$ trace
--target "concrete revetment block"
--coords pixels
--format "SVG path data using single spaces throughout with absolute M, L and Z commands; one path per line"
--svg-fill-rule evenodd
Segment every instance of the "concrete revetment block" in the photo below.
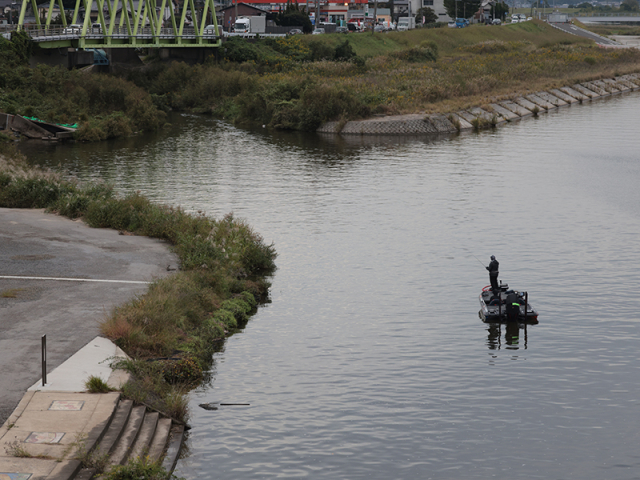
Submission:
M 565 92 L 558 89 L 553 89 L 548 92 L 559 98 L 569 105 L 573 104 L 578 102 L 578 99 Z
M 514 100 L 514 102 L 533 113 L 535 111 L 542 112 L 546 112 L 546 110 L 545 109 L 540 107 L 536 104 L 524 97 L 519 97 Z
M 569 104 L 567 102 L 560 98 L 547 92 L 542 91 L 544 92 L 540 92 L 536 93 L 536 95 L 551 104 L 557 107 L 567 106 Z
M 507 121 L 513 121 L 522 118 L 517 114 L 498 104 L 489 104 L 495 113 L 499 115 Z
M 520 117 L 524 117 L 531 116 L 532 112 L 517 103 L 510 101 L 503 101 L 498 103 L 499 105 L 510 111 L 511 111 Z
M 576 84 L 571 87 L 571 88 L 576 91 L 585 96 L 591 99 L 597 98 L 601 96 L 600 94 L 593 90 L 589 89 L 584 86 L 580 84 Z
M 526 95 L 525 98 L 535 104 L 543 110 L 546 111 L 552 110 L 558 107 L 548 102 L 537 95 L 535 94 L 529 94 L 531 95 Z

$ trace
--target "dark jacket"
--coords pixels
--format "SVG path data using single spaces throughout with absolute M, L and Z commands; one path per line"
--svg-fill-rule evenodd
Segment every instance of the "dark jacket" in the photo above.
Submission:
M 489 265 L 490 266 L 486 267 L 489 272 L 490 276 L 498 276 L 499 272 L 499 262 L 496 260 L 492 260 Z
M 506 300 L 507 306 L 517 306 L 519 309 L 520 303 L 520 297 L 515 293 L 511 293 L 507 296 Z

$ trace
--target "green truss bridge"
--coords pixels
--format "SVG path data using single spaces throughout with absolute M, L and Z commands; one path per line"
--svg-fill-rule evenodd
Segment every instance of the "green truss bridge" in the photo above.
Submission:
M 16 29 L 26 31 L 33 41 L 38 43 L 40 47 L 50 49 L 67 47 L 81 49 L 148 48 L 205 48 L 220 47 L 222 39 L 222 32 L 217 23 L 213 0 L 204 0 L 204 5 L 199 2 L 197 10 L 193 0 L 184 0 L 180 7 L 176 7 L 171 0 L 76 0 L 70 25 L 65 15 L 60 15 L 63 25 L 51 25 L 54 8 L 57 3 L 60 13 L 65 11 L 62 0 L 51 0 L 44 21 L 40 17 L 36 0 L 22 0 L 19 19 Z M 35 24 L 25 25 L 25 17 L 29 6 L 35 13 Z M 85 12 L 93 12 L 87 16 Z M 98 18 L 92 20 L 91 15 Z

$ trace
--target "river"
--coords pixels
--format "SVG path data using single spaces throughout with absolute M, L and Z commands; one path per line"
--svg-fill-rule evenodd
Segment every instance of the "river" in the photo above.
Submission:
M 173 129 L 154 135 L 92 145 L 55 146 L 29 154 L 35 163 L 57 166 L 83 179 L 97 178 L 115 182 L 120 191 L 140 190 L 155 200 L 218 217 L 230 211 L 248 221 L 279 253 L 269 304 L 261 307 L 242 332 L 230 337 L 215 358 L 212 382 L 191 393 L 190 456 L 180 461 L 175 474 L 190 480 L 206 478 L 225 480 L 284 478 L 337 479 L 631 479 L 639 476 L 637 408 L 640 402 L 639 323 L 640 243 L 640 94 L 635 93 L 570 107 L 491 131 L 439 138 L 338 138 L 315 135 L 241 130 L 205 116 L 173 115 Z M 504 329 L 489 328 L 478 319 L 478 295 L 489 279 L 484 267 L 493 253 L 500 262 L 500 280 L 529 293 L 529 300 L 540 313 L 540 324 L 520 331 L 519 341 L 506 342 Z M 197 405 L 207 402 L 250 403 L 207 411 Z

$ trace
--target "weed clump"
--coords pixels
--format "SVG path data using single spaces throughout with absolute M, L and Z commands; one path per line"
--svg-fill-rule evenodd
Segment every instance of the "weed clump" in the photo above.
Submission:
M 165 480 L 169 475 L 159 462 L 151 462 L 148 457 L 141 457 L 128 460 L 125 465 L 118 465 L 114 467 L 102 477 L 106 480 L 131 480 L 135 479 L 154 480 Z
M 85 382 L 85 387 L 89 393 L 107 393 L 115 390 L 106 383 L 102 378 L 91 375 Z

